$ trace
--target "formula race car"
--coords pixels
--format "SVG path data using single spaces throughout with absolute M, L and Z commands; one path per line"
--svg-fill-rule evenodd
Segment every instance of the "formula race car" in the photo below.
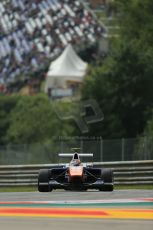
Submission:
M 38 191 L 41 192 L 50 192 L 54 189 L 76 190 L 81 191 L 85 191 L 88 189 L 96 189 L 100 191 L 113 191 L 113 173 L 111 169 L 109 169 L 103 168 L 105 169 L 94 168 L 92 164 L 83 163 L 80 161 L 80 157 L 93 157 L 93 154 L 90 153 L 86 154 L 79 153 L 75 152 L 76 153 L 67 153 L 59 154 L 60 157 L 72 157 L 72 159 L 69 164 L 65 164 L 65 165 L 50 169 L 41 169 L 38 176 Z

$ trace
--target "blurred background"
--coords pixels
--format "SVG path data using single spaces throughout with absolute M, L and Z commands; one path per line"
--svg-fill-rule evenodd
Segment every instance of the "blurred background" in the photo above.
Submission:
M 57 152 L 69 152 L 72 147 L 78 147 L 84 152 L 94 152 L 94 161 L 124 161 L 153 159 L 153 76 L 153 47 L 152 43 L 153 31 L 153 2 L 149 0 L 130 0 L 126 1 L 118 0 L 33 0 L 0 0 L 0 7 L 0 164 L 21 164 L 57 162 Z M 93 107 L 86 105 L 82 108 L 82 103 L 94 99 L 97 103 L 98 107 L 104 113 L 104 118 L 96 122 L 86 122 L 86 119 L 96 115 Z M 87 132 L 81 132 L 76 121 L 80 117 L 88 127 Z M 63 114 L 67 114 L 67 119 L 58 116 L 57 109 Z

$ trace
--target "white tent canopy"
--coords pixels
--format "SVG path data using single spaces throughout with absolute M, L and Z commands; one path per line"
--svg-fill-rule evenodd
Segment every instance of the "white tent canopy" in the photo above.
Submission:
M 45 91 L 47 92 L 49 88 L 58 88 L 62 87 L 62 88 L 66 87 L 66 82 L 68 81 L 81 82 L 83 81 L 83 77 L 85 76 L 87 68 L 87 63 L 80 59 L 80 58 L 76 53 L 71 45 L 69 44 L 65 49 L 63 53 L 54 61 L 51 64 L 48 71 L 45 86 Z

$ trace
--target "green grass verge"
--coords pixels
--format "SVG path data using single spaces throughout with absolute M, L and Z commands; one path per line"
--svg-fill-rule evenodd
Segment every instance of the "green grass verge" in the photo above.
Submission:
M 26 186 L 24 187 L 0 187 L 0 192 L 30 192 L 37 191 L 37 187 L 28 186 L 30 187 Z
M 0 187 L 0 192 L 31 192 L 38 191 L 37 188 L 38 187 Z M 114 190 L 131 189 L 142 189 L 153 190 L 153 185 L 131 185 L 133 186 L 127 185 L 115 185 Z
M 115 190 L 130 189 L 147 189 L 152 190 L 153 189 L 153 185 L 115 185 L 115 189 L 114 187 Z

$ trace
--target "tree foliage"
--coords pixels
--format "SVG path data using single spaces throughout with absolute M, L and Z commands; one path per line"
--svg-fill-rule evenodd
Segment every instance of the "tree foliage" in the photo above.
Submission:
M 93 127 L 91 134 L 101 135 L 106 138 L 119 137 L 134 137 L 143 132 L 147 120 L 150 116 L 150 111 L 153 106 L 153 92 L 152 88 L 153 84 L 153 79 L 152 75 L 153 71 L 153 48 L 151 39 L 153 36 L 153 16 L 152 12 L 153 6 L 153 2 L 149 0 L 144 1 L 138 0 L 122 1 L 124 0 L 117 0 L 118 7 L 120 8 L 120 14 L 119 19 L 121 27 L 121 32 L 120 37 L 112 48 L 108 58 L 104 61 L 102 66 L 95 68 L 88 76 L 82 90 L 83 98 L 93 97 L 97 100 L 103 111 L 105 118 L 102 124 Z
M 6 139 L 7 131 L 10 126 L 10 121 L 9 117 L 12 111 L 16 105 L 19 99 L 19 97 L 15 96 L 5 96 L 1 95 L 0 98 L 0 143 L 1 145 L 6 143 Z
M 52 107 L 52 105 L 47 96 L 43 95 L 38 95 L 32 97 L 28 96 L 20 98 L 17 104 L 12 111 L 10 115 L 10 126 L 8 130 L 7 131 L 7 142 L 10 143 L 25 144 L 30 143 L 34 143 L 38 142 L 41 143 L 45 143 L 49 142 L 54 139 L 58 138 L 59 136 L 70 135 L 73 129 L 72 128 L 68 123 L 64 123 L 59 119 L 58 118 L 55 112 Z

